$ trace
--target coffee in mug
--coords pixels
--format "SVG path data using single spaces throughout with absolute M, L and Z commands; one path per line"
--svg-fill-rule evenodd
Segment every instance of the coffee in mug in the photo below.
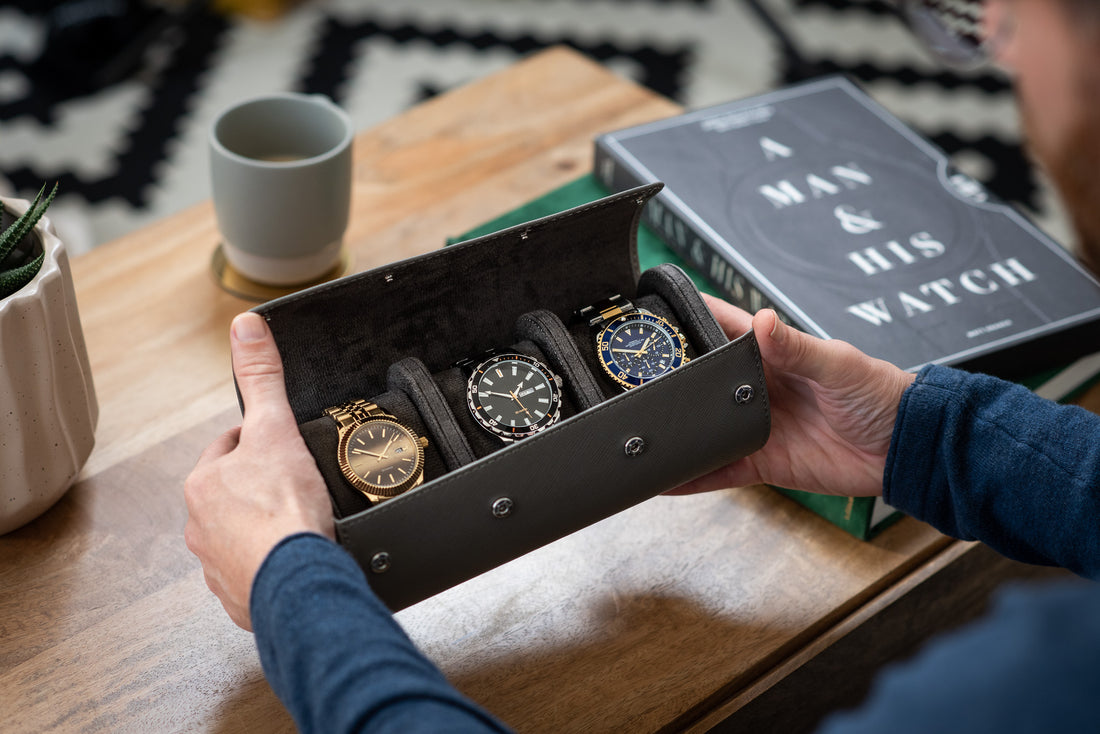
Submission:
M 315 281 L 339 265 L 350 208 L 353 128 L 349 116 L 325 96 L 291 93 L 276 93 L 246 100 L 229 107 L 215 118 L 210 135 L 212 194 L 225 258 L 242 275 L 264 285 L 289 286 Z

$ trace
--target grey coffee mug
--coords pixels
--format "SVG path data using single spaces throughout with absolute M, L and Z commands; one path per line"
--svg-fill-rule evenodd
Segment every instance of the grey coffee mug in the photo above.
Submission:
M 353 127 L 347 114 L 323 95 L 277 93 L 246 100 L 224 110 L 214 121 L 210 134 L 212 194 L 224 252 L 229 263 L 247 278 L 270 285 L 295 285 L 319 278 L 338 265 L 350 209 Z

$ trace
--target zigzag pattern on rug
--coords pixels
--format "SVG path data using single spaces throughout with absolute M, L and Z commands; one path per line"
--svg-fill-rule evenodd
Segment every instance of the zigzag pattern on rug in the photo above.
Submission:
M 875 46 L 875 36 L 899 31 L 891 10 L 879 0 L 500 0 L 425 0 L 399 10 L 382 0 L 352 3 L 322 0 L 298 4 L 280 20 L 264 23 L 194 11 L 165 24 L 163 15 L 131 16 L 117 28 L 87 25 L 108 65 L 113 37 L 121 46 L 134 37 L 144 43 L 132 72 L 107 87 L 78 83 L 94 73 L 76 27 L 61 46 L 51 31 L 51 6 L 34 0 L 16 0 L 0 11 L 0 175 L 18 192 L 36 191 L 44 180 L 59 180 L 63 201 L 86 212 L 98 243 L 207 197 L 205 131 L 217 109 L 249 92 L 285 89 L 325 94 L 347 107 L 361 128 L 399 112 L 403 108 L 551 45 L 566 45 L 689 107 L 719 102 L 826 73 L 844 73 L 886 96 L 910 90 L 937 110 L 911 122 L 948 153 L 972 164 L 969 170 L 1000 195 L 1042 214 L 1042 184 L 1021 152 L 1015 127 L 997 113 L 1012 96 L 1004 77 L 988 71 L 965 75 L 934 68 L 914 45 L 900 52 Z M 991 103 L 987 119 L 964 118 L 984 101 Z M 968 100 L 967 112 L 951 112 L 958 99 Z M 142 38 L 139 20 L 158 31 Z

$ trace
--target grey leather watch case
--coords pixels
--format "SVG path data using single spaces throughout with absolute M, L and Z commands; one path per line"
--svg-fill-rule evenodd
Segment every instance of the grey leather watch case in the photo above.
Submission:
M 303 435 L 331 491 L 338 538 L 362 566 L 373 589 L 392 610 L 399 610 L 529 551 L 759 449 L 768 437 L 770 422 L 767 392 L 755 337 L 751 332 L 728 342 L 688 277 L 678 268 L 666 264 L 639 274 L 635 237 L 641 211 L 660 183 L 628 191 L 552 216 L 306 290 L 256 307 L 271 326 L 284 363 L 288 396 Z M 336 463 L 337 428 L 323 410 L 357 397 L 374 402 L 428 440 L 424 485 L 374 506 L 346 483 Z M 505 443 L 473 422 L 465 403 L 466 374 L 454 363 L 492 349 L 515 350 L 540 359 L 562 378 L 561 419 L 545 431 L 513 443 Z M 628 392 L 602 376 L 592 329 L 574 318 L 576 310 L 616 294 L 668 319 L 687 336 L 689 363 Z

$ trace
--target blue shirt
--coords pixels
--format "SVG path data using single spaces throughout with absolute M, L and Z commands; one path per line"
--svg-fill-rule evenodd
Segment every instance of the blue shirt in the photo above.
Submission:
M 1100 573 L 1100 417 L 1079 408 L 1052 404 L 1013 384 L 942 367 L 924 368 L 902 398 L 884 476 L 884 496 L 892 505 L 957 538 L 981 540 L 1007 556 L 1029 562 L 1063 566 L 1094 580 Z M 412 644 L 368 586 L 360 568 L 341 548 L 320 536 L 304 534 L 285 539 L 268 555 L 253 584 L 250 613 L 265 675 L 302 732 L 387 731 L 503 731 L 505 726 L 457 692 Z M 936 731 L 1013 732 L 1094 730 L 1100 715 L 1100 588 L 1081 583 L 1003 595 L 988 619 L 938 640 L 912 661 L 885 671 L 860 710 L 831 717 L 823 726 L 827 733 Z

